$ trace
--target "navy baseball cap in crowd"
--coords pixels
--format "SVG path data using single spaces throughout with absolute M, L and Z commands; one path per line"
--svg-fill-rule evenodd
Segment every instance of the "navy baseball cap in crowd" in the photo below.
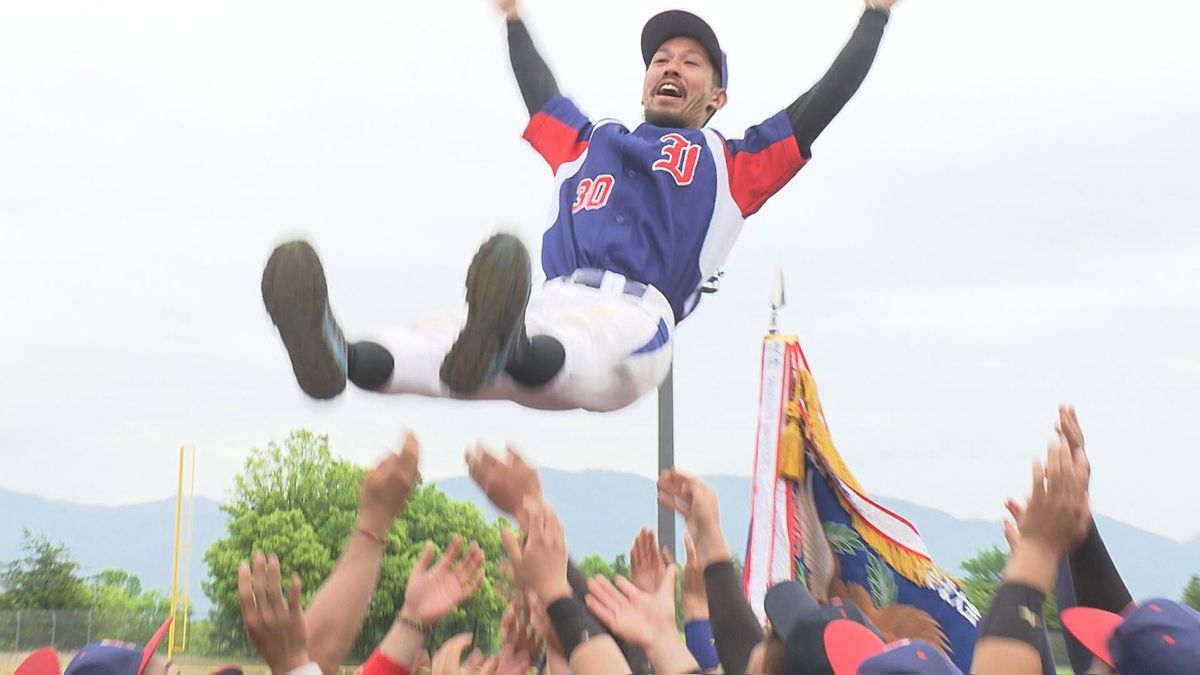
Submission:
M 779 583 L 768 591 L 764 600 L 764 607 L 773 631 L 784 644 L 786 672 L 802 675 L 834 672 L 830 650 L 833 645 L 827 636 L 827 627 L 835 621 L 844 620 L 859 624 L 872 639 L 881 644 L 882 638 L 854 603 L 834 597 L 828 605 L 819 605 L 801 581 Z
M 1175 601 L 1158 598 L 1146 601 L 1127 611 L 1124 616 L 1094 608 L 1074 607 L 1064 610 L 1060 616 L 1064 628 L 1093 655 L 1119 672 L 1127 675 L 1195 673 L 1200 666 L 1200 613 Z
M 83 646 L 67 667 L 63 675 L 141 675 L 167 633 L 174 617 L 168 617 L 159 627 L 144 647 L 113 640 L 104 640 Z
M 669 10 L 654 16 L 648 20 L 643 29 L 641 39 L 641 49 L 645 65 L 649 67 L 654 55 L 664 42 L 672 38 L 682 36 L 693 38 L 702 45 L 719 74 L 722 89 L 728 88 L 728 68 L 726 56 L 712 28 L 701 18 L 691 13 L 680 10 Z
M 830 623 L 825 630 L 826 649 L 834 675 L 962 675 L 962 671 L 940 650 L 930 643 L 919 640 L 901 640 L 887 645 L 875 634 L 859 623 L 847 620 L 837 620 Z

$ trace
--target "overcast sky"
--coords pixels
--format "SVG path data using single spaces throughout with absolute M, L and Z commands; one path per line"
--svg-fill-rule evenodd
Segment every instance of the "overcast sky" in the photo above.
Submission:
M 199 448 L 198 491 L 220 499 L 250 449 L 302 427 L 330 433 L 337 453 L 367 465 L 410 426 L 425 440 L 424 472 L 435 477 L 462 474 L 461 450 L 472 438 L 516 442 L 542 466 L 603 469 L 655 473 L 655 397 L 613 415 L 532 412 L 504 403 L 462 403 L 350 393 L 329 404 L 303 397 L 259 297 L 261 267 L 275 242 L 298 233 L 313 239 L 324 259 L 336 312 L 350 337 L 460 304 L 463 274 L 477 243 L 498 227 L 517 231 L 536 249 L 553 187 L 549 172 L 520 138 L 526 117 L 508 64 L 502 20 L 489 0 L 327 2 L 0 1 L 0 487 L 56 498 L 115 505 L 173 495 L 176 449 L 185 442 Z M 858 95 L 814 146 L 815 159 L 747 225 L 728 263 L 724 289 L 704 302 L 677 334 L 677 460 L 691 471 L 750 474 L 759 352 L 774 269 L 782 264 L 789 284 L 783 327 L 799 334 L 817 377 L 837 445 L 868 491 L 935 506 L 961 517 L 1000 517 L 1003 497 L 1027 492 L 1030 458 L 1043 451 L 1060 401 L 1077 403 L 1093 459 L 1096 510 L 1179 540 L 1200 534 L 1200 431 L 1200 175 L 1198 3 L 905 0 L 896 8 L 874 68 Z M 604 3 L 525 0 L 523 13 L 563 89 L 594 117 L 640 118 L 640 26 L 657 10 L 680 5 L 708 18 L 730 55 L 730 103 L 713 124 L 731 137 L 784 107 L 820 76 L 850 33 L 862 7 L 856 0 L 614 0 Z

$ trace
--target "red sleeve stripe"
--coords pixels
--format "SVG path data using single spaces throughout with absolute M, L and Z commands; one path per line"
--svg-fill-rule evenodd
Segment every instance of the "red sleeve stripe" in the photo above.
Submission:
M 790 135 L 756 152 L 742 151 L 732 155 L 726 143 L 726 159 L 730 177 L 730 191 L 743 216 L 748 217 L 758 211 L 766 201 L 794 177 L 806 162 L 801 153 L 794 136 Z
M 587 149 L 588 141 L 580 138 L 579 131 L 546 112 L 538 112 L 531 119 L 522 137 L 546 160 L 553 172 L 557 172 L 561 165 L 576 159 Z

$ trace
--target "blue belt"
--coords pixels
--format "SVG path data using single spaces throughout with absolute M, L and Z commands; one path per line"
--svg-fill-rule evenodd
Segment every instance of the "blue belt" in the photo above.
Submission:
M 604 270 L 591 268 L 577 269 L 569 278 L 572 282 L 594 288 L 600 289 L 605 275 L 610 273 Z M 639 298 L 643 297 L 647 293 L 648 285 L 625 278 L 623 294 Z

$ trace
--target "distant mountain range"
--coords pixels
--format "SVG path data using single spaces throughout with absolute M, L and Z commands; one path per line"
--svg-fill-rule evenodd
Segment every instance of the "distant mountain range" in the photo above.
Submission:
M 0 563 L 18 558 L 22 527 L 67 544 L 88 575 L 110 568 L 125 569 L 139 576 L 146 588 L 169 590 L 175 517 L 174 499 L 114 508 L 50 500 L 0 489 Z M 571 549 L 578 558 L 594 552 L 609 560 L 626 551 L 638 528 L 656 525 L 655 487 L 650 479 L 630 474 L 602 471 L 566 472 L 542 468 L 544 489 L 564 520 Z M 1164 596 L 1177 599 L 1189 575 L 1200 572 L 1200 537 L 1183 544 L 1099 515 L 1098 525 L 1128 585 L 1136 597 Z M 959 573 L 958 563 L 993 545 L 1004 546 L 1000 522 L 958 519 L 942 511 L 896 499 L 880 498 L 882 504 L 916 524 L 937 562 L 950 572 Z M 211 605 L 199 586 L 206 572 L 202 559 L 204 551 L 225 532 L 226 517 L 212 499 L 196 499 L 190 588 L 193 605 L 203 613 Z M 750 484 L 747 477 L 706 476 L 720 496 L 722 524 L 733 550 L 743 549 L 748 530 Z M 437 485 L 451 497 L 476 503 L 489 519 L 498 515 L 470 480 L 462 477 L 437 481 Z M 676 528 L 682 537 L 681 521 Z

